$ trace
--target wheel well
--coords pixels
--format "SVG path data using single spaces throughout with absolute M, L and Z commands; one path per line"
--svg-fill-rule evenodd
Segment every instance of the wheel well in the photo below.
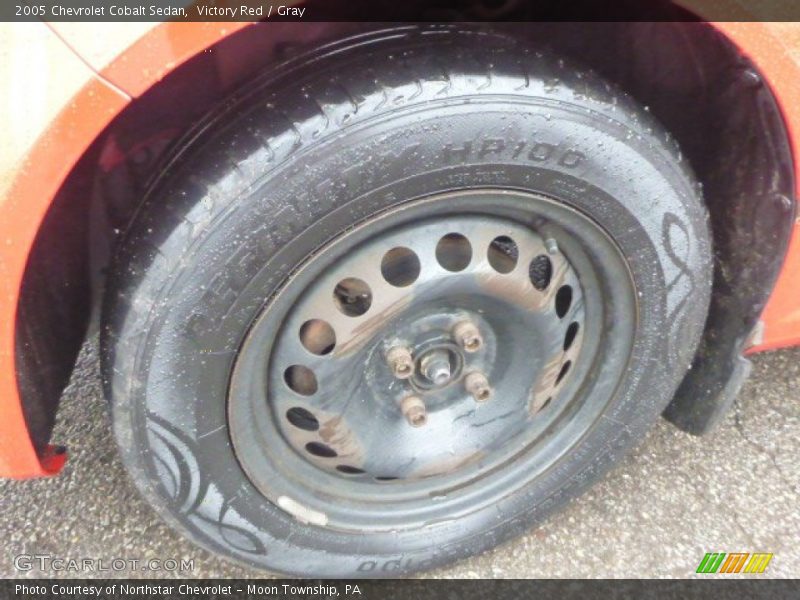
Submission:
M 710 25 L 693 22 L 622 22 L 618 23 L 568 23 L 492 24 L 496 28 L 508 28 L 598 72 L 630 93 L 667 127 L 676 139 L 700 181 L 711 218 L 715 250 L 714 296 L 703 342 L 691 370 L 667 414 L 686 430 L 703 431 L 709 423 L 696 409 L 705 401 L 710 406 L 724 387 L 767 300 L 782 263 L 793 222 L 794 177 L 788 133 L 770 89 L 751 62 Z M 184 64 L 125 109 L 94 142 L 63 185 L 42 224 L 28 262 L 20 298 L 16 332 L 18 382 L 26 418 L 38 449 L 48 441 L 60 395 L 103 294 L 104 272 L 116 240 L 129 223 L 149 183 L 175 147 L 195 130 L 203 115 L 250 78 L 306 48 L 374 25 L 335 23 L 265 23 L 246 28 Z

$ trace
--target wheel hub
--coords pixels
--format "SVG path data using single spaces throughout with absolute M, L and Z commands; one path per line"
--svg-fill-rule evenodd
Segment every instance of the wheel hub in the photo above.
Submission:
M 416 369 L 418 376 L 427 383 L 437 388 L 448 384 L 453 379 L 455 367 L 458 364 L 456 355 L 450 350 L 446 348 L 435 348 L 421 356 L 418 361 Z

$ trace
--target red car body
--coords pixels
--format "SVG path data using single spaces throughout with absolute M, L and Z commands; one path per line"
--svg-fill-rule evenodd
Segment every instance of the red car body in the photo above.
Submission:
M 29 254 L 45 217 L 61 186 L 99 135 L 131 102 L 155 86 L 183 63 L 248 25 L 244 23 L 142 23 L 122 29 L 100 28 L 105 35 L 95 35 L 83 24 L 32 24 L 7 26 L 6 44 L 14 44 L 13 38 L 30 34 L 45 47 L 45 71 L 25 73 L 26 88 L 6 87 L 6 94 L 19 95 L 19 104 L 39 104 L 39 109 L 27 112 L 26 130 L 12 141 L 10 154 L 2 158 L 3 175 L 0 184 L 0 416 L 0 476 L 23 478 L 57 474 L 67 457 L 51 447 L 37 448 L 32 441 L 21 401 L 16 366 L 15 327 L 21 288 Z M 713 25 L 742 51 L 757 67 L 779 103 L 792 144 L 795 170 L 800 173 L 800 156 L 797 151 L 800 140 L 800 23 L 722 22 Z M 762 314 L 763 334 L 747 351 L 754 352 L 800 344 L 800 221 L 795 221 L 788 253 L 770 300 Z M 18 84 L 11 73 L 7 86 Z M 55 77 L 60 85 L 50 84 Z

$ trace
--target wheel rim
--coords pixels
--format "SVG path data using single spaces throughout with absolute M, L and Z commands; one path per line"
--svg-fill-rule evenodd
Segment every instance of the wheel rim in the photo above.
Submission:
M 622 376 L 633 339 L 635 299 L 629 273 L 617 248 L 596 225 L 575 211 L 542 196 L 502 190 L 444 194 L 419 200 L 369 219 L 311 256 L 266 305 L 241 347 L 231 381 L 229 411 L 232 441 L 241 464 L 258 491 L 300 521 L 341 530 L 400 529 L 458 516 L 505 497 L 548 468 L 584 434 L 612 398 L 614 385 Z M 609 340 L 607 322 L 625 317 L 632 321 Z

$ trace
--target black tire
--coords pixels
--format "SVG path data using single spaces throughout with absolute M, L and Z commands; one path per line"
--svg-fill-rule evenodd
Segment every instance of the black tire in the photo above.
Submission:
M 340 42 L 281 69 L 251 86 L 211 115 L 160 176 L 117 253 L 104 312 L 103 361 L 115 432 L 125 464 L 145 497 L 170 524 L 209 550 L 260 568 L 305 576 L 391 576 L 426 569 L 481 552 L 523 532 L 597 480 L 644 434 L 665 407 L 690 364 L 704 324 L 711 286 L 711 254 L 706 212 L 695 182 L 664 130 L 627 96 L 592 74 L 539 54 L 504 36 L 454 30 L 407 28 Z M 298 522 L 261 495 L 237 461 L 227 427 L 226 394 L 236 350 L 265 302 L 303 260 L 342 231 L 392 205 L 447 190 L 485 187 L 523 190 L 553 198 L 591 218 L 613 239 L 624 257 L 638 296 L 638 314 L 629 315 L 636 330 L 628 365 L 599 418 L 559 463 L 494 505 L 452 520 L 390 535 L 344 533 Z

